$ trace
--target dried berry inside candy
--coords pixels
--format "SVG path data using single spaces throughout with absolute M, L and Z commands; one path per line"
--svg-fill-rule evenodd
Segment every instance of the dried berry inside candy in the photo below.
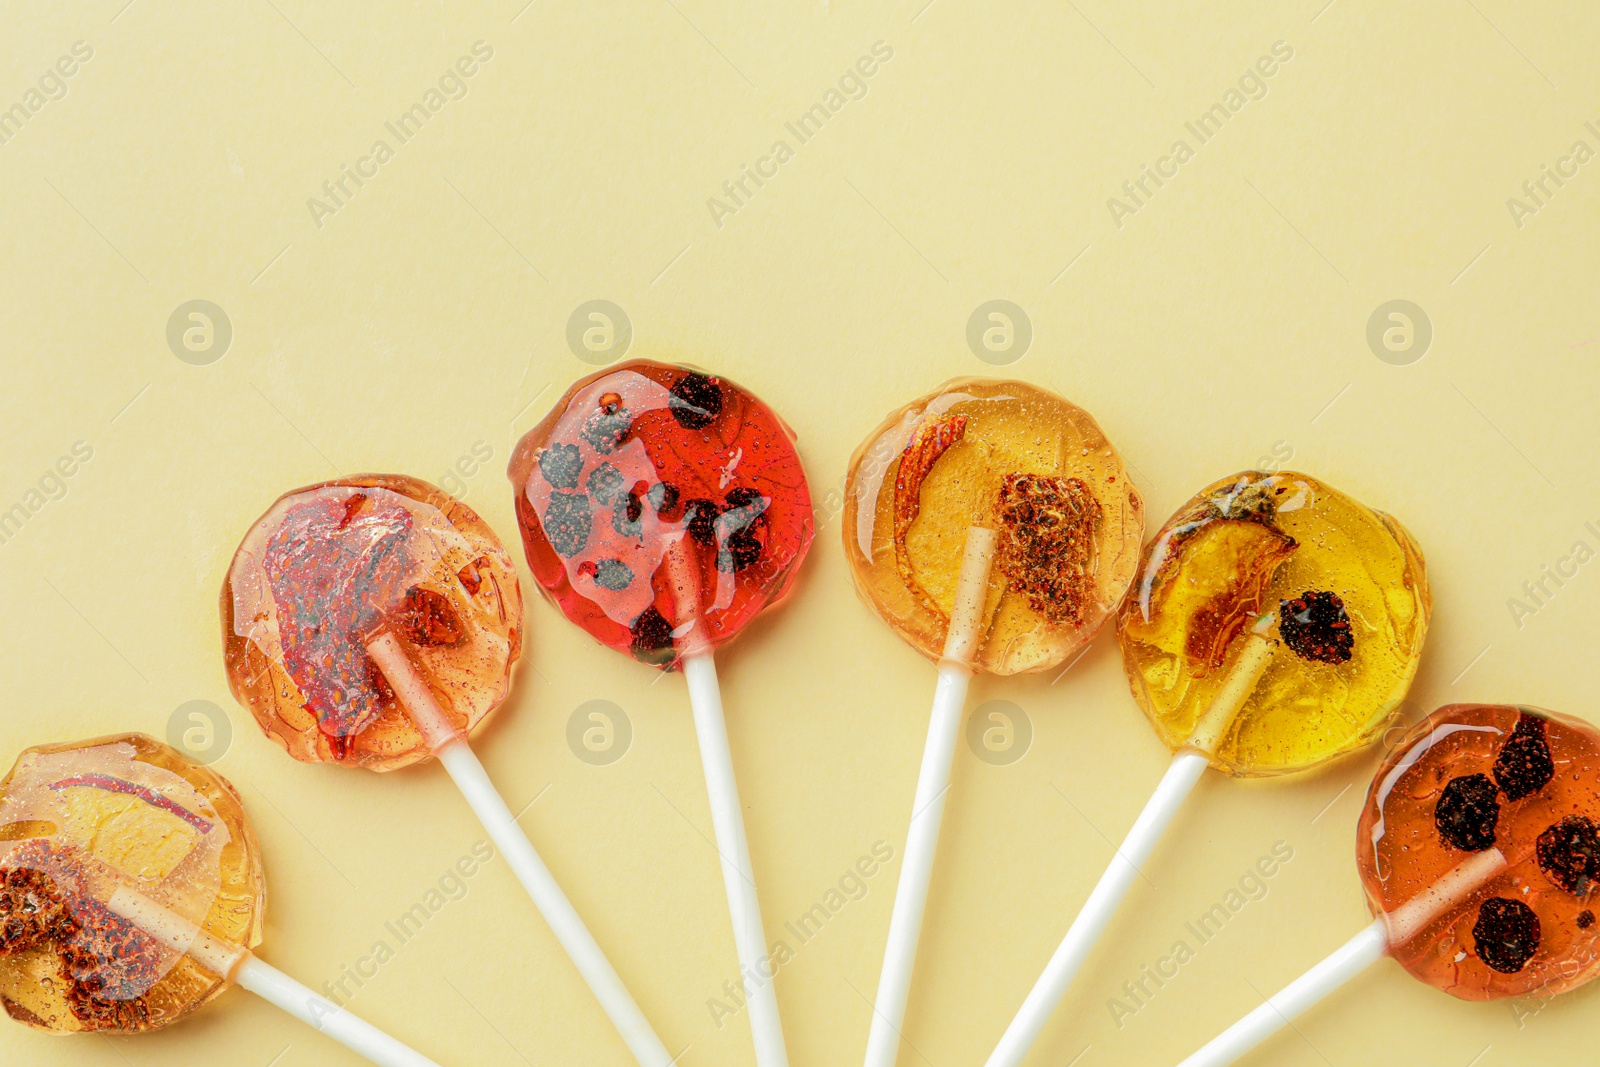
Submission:
M 632 425 L 632 414 L 614 393 L 601 398 L 600 407 L 586 418 L 580 431 L 580 436 L 597 453 L 604 455 L 614 452 L 619 444 L 627 437 Z
M 567 489 L 574 489 L 578 487 L 583 464 L 578 446 L 569 444 L 556 444 L 542 451 L 538 457 L 538 467 L 545 481 L 554 488 Z
M 397 620 L 402 636 L 414 645 L 426 647 L 455 646 L 466 638 L 464 624 L 447 598 L 434 590 L 413 586 L 407 592 L 398 610 Z
M 1588 894 L 1594 882 L 1600 878 L 1600 829 L 1594 820 L 1584 816 L 1566 816 L 1539 835 L 1536 844 L 1538 865 L 1552 883 L 1569 893 L 1581 897 Z
M 1519 717 L 1511 737 L 1507 739 L 1494 766 L 1495 778 L 1509 800 L 1519 800 L 1536 792 L 1552 779 L 1554 767 L 1547 741 L 1545 720 L 1539 716 L 1523 712 Z
M 722 391 L 717 379 L 698 373 L 689 373 L 677 381 L 670 390 L 669 409 L 676 420 L 684 429 L 699 430 L 710 424 L 720 415 L 723 409 Z
M 1541 938 L 1540 923 L 1534 911 L 1520 900 L 1496 897 L 1483 901 L 1472 931 L 1475 951 L 1486 966 L 1500 973 L 1513 974 L 1521 970 L 1538 950 Z
M 670 660 L 673 654 L 671 625 L 653 606 L 646 609 L 633 624 L 631 650 L 635 657 L 644 662 L 658 664 Z
M 1488 775 L 1477 773 L 1454 778 L 1445 787 L 1435 808 L 1435 817 L 1440 837 L 1453 848 L 1471 852 L 1481 851 L 1495 845 L 1496 827 L 1500 812 L 1497 786 Z
M 560 556 L 569 557 L 579 554 L 588 543 L 592 526 L 592 516 L 588 497 L 582 493 L 556 492 L 551 494 L 543 518 L 543 527 L 552 547 Z
M 1580 912 L 1576 917 L 1575 922 L 1579 929 L 1587 929 L 1593 925 L 1595 921 L 1594 913 L 1590 910 L 1586 910 Z
M 1281 601 L 1279 629 L 1285 644 L 1303 659 L 1332 664 L 1348 662 L 1351 658 L 1354 638 L 1343 602 L 1335 593 L 1328 591 L 1308 591 L 1297 599 Z

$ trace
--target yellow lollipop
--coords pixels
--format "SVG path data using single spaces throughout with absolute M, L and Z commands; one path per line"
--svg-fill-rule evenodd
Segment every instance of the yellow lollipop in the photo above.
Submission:
M 1431 607 L 1422 554 L 1408 532 L 1394 519 L 1305 474 L 1247 472 L 1217 482 L 1198 493 L 1163 527 L 1149 546 L 1133 592 L 1118 621 L 1118 634 L 1134 696 L 1166 744 L 1175 751 L 1210 740 L 1212 765 L 1235 776 L 1273 775 L 1304 769 L 1368 744 L 1404 696 L 1417 667 Z M 1226 706 L 1230 686 L 1239 693 L 1235 707 Z

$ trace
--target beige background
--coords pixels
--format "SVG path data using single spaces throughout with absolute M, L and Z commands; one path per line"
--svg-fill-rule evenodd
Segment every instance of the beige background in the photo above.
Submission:
M 1437 611 L 1410 713 L 1455 700 L 1520 700 L 1595 718 L 1600 571 L 1588 565 L 1520 620 L 1507 603 L 1581 541 L 1600 548 L 1596 446 L 1600 161 L 1589 161 L 1518 225 L 1506 201 L 1600 127 L 1600 22 L 1579 3 L 1522 8 L 1502 0 L 1235 2 L 1226 13 L 1160 4 L 798 3 L 744 6 L 693 0 L 377 4 L 111 1 L 7 7 L 0 19 L 0 107 L 10 108 L 80 40 L 94 53 L 0 150 L 6 268 L 1 274 L 0 510 L 22 503 L 28 521 L 0 547 L 3 760 L 26 745 L 138 729 L 163 737 L 179 705 L 203 699 L 227 709 L 235 737 L 216 766 L 239 785 L 260 834 L 273 894 L 263 957 L 316 986 L 355 964 L 482 834 L 436 767 L 381 777 L 290 763 L 230 700 L 220 662 L 216 596 L 234 544 L 278 492 L 341 472 L 394 469 L 441 482 L 462 458 L 464 497 L 514 542 L 508 450 L 586 365 L 567 348 L 567 317 L 585 300 L 611 299 L 632 318 L 633 353 L 690 359 L 734 377 L 774 402 L 798 432 L 824 520 L 799 594 L 721 658 L 767 926 L 796 949 L 778 989 L 796 1067 L 850 1065 L 862 1053 L 934 674 L 853 598 L 843 564 L 835 499 L 851 449 L 886 412 L 950 376 L 989 372 L 965 342 L 973 308 L 999 297 L 1026 309 L 1034 341 L 1007 373 L 1055 388 L 1093 411 L 1133 465 L 1155 525 L 1200 485 L 1241 467 L 1287 460 L 1399 516 L 1426 547 Z M 750 1063 L 744 1016 L 712 1022 L 735 963 L 683 684 L 595 646 L 535 596 L 514 695 L 478 747 L 525 826 L 685 1067 Z M 1352 863 L 1353 825 L 1377 752 L 1271 785 L 1206 780 L 1029 1063 L 1170 1064 L 1354 932 L 1367 919 Z M 972 701 L 1011 700 L 1032 721 L 1032 749 L 1009 767 L 959 755 L 901 1063 L 981 1064 L 1167 759 L 1129 697 L 1109 633 L 1066 676 L 979 681 Z M 501 862 L 491 863 L 361 990 L 352 1006 L 446 1063 L 623 1065 L 627 1056 Z M 1596 989 L 1540 1005 L 1463 1004 L 1384 963 L 1264 1048 L 1251 1063 L 1502 1065 L 1592 1058 Z M 234 991 L 189 1023 L 145 1039 L 56 1041 L 0 1024 L 4 1063 L 342 1065 L 359 1061 L 250 996 Z M 1280 840 L 1295 851 L 1267 889 L 1119 1029 L 1108 1002 Z M 1119 228 L 1106 201 L 1160 157 L 1279 40 L 1294 57 Z M 565 742 L 569 716 L 591 698 L 626 709 L 633 747 L 609 767 L 580 762 Z M 1390 366 L 1368 349 L 1367 318 L 1392 298 L 1425 308 L 1435 336 L 1420 361 Z M 165 339 L 173 309 L 199 298 L 226 309 L 232 346 L 207 367 L 180 362 Z M 784 931 L 881 840 L 897 857 L 803 946 Z M 494 55 L 408 144 L 384 130 L 481 39 Z M 808 144 L 784 130 L 880 40 L 894 55 Z M 394 156 L 319 228 L 306 201 L 382 137 Z M 706 201 L 783 138 L 794 156 L 718 226 Z M 52 498 L 27 495 L 78 440 L 94 453 Z

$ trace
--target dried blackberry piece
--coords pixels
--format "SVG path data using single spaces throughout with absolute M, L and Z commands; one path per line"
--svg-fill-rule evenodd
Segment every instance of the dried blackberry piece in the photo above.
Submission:
M 544 532 L 555 552 L 564 557 L 571 557 L 582 551 L 588 541 L 592 527 L 592 519 L 589 498 L 582 493 L 556 492 L 551 495 L 543 520 Z
M 1354 638 L 1350 622 L 1341 598 L 1331 591 L 1306 591 L 1300 598 L 1280 601 L 1279 631 L 1284 643 L 1302 659 L 1332 664 L 1348 662 L 1352 656 Z
M 397 613 L 397 621 L 404 638 L 417 647 L 455 647 L 465 639 L 466 629 L 449 599 L 436 591 L 419 587 L 412 587 L 407 592 Z
M 612 527 L 619 535 L 629 537 L 639 537 L 642 533 L 642 522 L 643 506 L 640 496 L 630 491 L 624 498 L 618 501 L 612 512 Z
M 1578 914 L 1575 919 L 1576 925 L 1581 929 L 1586 929 L 1593 925 L 1595 921 L 1594 911 L 1586 909 Z
M 764 549 L 754 530 L 766 522 L 764 515 L 771 502 L 770 498 L 749 487 L 737 487 L 729 492 L 725 498 L 728 506 L 717 519 L 715 527 L 719 543 L 716 563 L 719 570 L 725 573 L 736 573 L 758 562 Z
M 1551 780 L 1555 771 L 1546 736 L 1546 722 L 1542 717 L 1522 711 L 1511 736 L 1507 739 L 1494 765 L 1494 776 L 1510 801 L 1519 800 L 1536 792 Z
M 1536 852 L 1539 867 L 1552 884 L 1578 897 L 1586 897 L 1596 880 L 1600 880 L 1600 827 L 1589 817 L 1568 815 L 1549 827 L 1537 837 Z
M 625 480 L 622 472 L 608 461 L 596 467 L 591 473 L 587 481 L 588 492 L 595 502 L 603 506 L 611 506 L 625 489 Z
M 669 410 L 678 423 L 686 429 L 695 430 L 701 429 L 713 422 L 722 412 L 725 403 L 718 379 L 691 371 L 672 386 L 668 403 Z
M 720 513 L 720 508 L 716 502 L 702 498 L 695 498 L 686 502 L 684 514 L 687 530 L 694 543 L 704 548 L 715 548 L 717 543 L 716 528 L 716 521 Z
M 650 486 L 644 498 L 658 515 L 662 515 L 673 510 L 677 505 L 679 498 L 679 490 L 669 483 L 659 482 Z
M 621 402 L 621 398 L 617 394 L 609 393 L 602 397 L 599 409 L 588 416 L 580 430 L 580 436 L 598 453 L 605 455 L 611 454 L 630 432 L 632 423 L 632 414 Z
M 1449 846 L 1467 852 L 1481 851 L 1495 845 L 1496 829 L 1500 809 L 1497 786 L 1488 775 L 1477 773 L 1454 778 L 1446 785 L 1435 808 L 1435 820 L 1440 837 Z
M 574 489 L 578 487 L 583 462 L 579 448 L 573 444 L 555 444 L 541 451 L 538 457 L 538 465 L 542 476 L 549 485 L 558 489 Z
M 627 588 L 634 579 L 634 573 L 627 565 L 616 559 L 605 559 L 597 562 L 594 580 L 597 585 L 608 590 L 619 591 Z
M 672 627 L 655 607 L 651 606 L 645 609 L 635 621 L 631 629 L 632 636 L 630 649 L 635 658 L 643 662 L 658 666 L 669 664 L 675 656 L 672 640 Z
M 1489 968 L 1500 973 L 1513 974 L 1521 971 L 1538 950 L 1541 939 L 1539 920 L 1533 910 L 1520 900 L 1496 897 L 1483 901 L 1472 932 L 1477 955 Z

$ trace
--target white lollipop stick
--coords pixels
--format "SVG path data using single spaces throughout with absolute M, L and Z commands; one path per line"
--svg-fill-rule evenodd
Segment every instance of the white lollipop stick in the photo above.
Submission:
M 116 888 L 106 906 L 162 944 L 189 957 L 208 971 L 229 979 L 382 1067 L 439 1067 L 438 1064 L 329 1001 L 254 956 L 248 950 L 213 937 L 188 920 L 125 886 Z
M 428 686 L 392 634 L 385 632 L 367 644 L 367 651 L 387 679 L 399 701 L 456 784 L 590 988 L 637 1061 L 645 1067 L 673 1067 L 671 1056 L 516 820 L 463 735 L 454 729 Z
M 1177 754 L 1043 972 L 986 1063 L 986 1067 L 1018 1067 L 1049 1020 L 1129 890 L 1137 874 L 1191 792 L 1248 695 L 1270 662 L 1275 643 L 1267 636 L 1275 616 L 1270 613 L 1258 619 L 1210 707 L 1198 721 L 1187 745 Z
M 774 970 L 768 952 L 743 816 L 734 773 L 716 667 L 709 649 L 683 655 L 681 661 L 688 688 L 712 814 L 714 830 L 731 915 L 742 984 L 748 992 L 747 1002 L 758 1067 L 787 1067 L 788 1060 L 775 993 Z
M 977 646 L 996 541 L 996 532 L 976 525 L 968 529 L 960 573 L 938 677 L 927 738 L 891 916 L 883 966 L 874 1005 L 865 1058 L 865 1067 L 892 1067 L 897 1059 L 903 1023 L 961 721 L 972 672 L 971 663 Z
M 1475 854 L 1440 878 L 1438 882 L 1384 918 L 1377 919 L 1359 934 L 1187 1059 L 1179 1067 L 1227 1067 L 1387 953 L 1391 945 L 1405 942 L 1445 910 L 1486 883 L 1506 868 L 1507 860 L 1497 848 Z

